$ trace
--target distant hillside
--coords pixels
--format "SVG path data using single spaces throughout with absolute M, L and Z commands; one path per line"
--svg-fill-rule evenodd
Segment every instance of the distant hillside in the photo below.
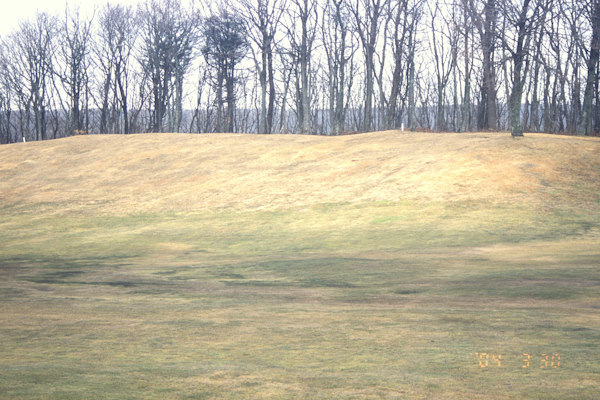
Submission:
M 339 137 L 276 135 L 263 136 L 226 134 L 210 135 L 167 134 L 78 136 L 60 140 L 0 146 L 0 206 L 44 210 L 49 213 L 64 210 L 111 213 L 174 211 L 206 211 L 227 208 L 242 210 L 251 209 L 301 207 L 321 203 L 358 202 L 370 201 L 393 202 L 404 200 L 518 202 L 570 205 L 577 207 L 598 207 L 600 199 L 600 139 L 530 134 L 521 139 L 513 139 L 505 133 L 438 134 L 391 131 Z

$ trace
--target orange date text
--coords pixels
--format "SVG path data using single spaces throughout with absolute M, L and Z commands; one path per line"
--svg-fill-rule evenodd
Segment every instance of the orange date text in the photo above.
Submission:
M 546 369 L 558 369 L 561 365 L 561 355 L 558 353 L 544 353 L 538 354 L 522 353 L 518 356 L 504 356 L 499 353 L 475 352 L 475 357 L 479 367 L 483 369 L 489 368 L 513 367 L 519 364 L 521 369 L 533 368 Z

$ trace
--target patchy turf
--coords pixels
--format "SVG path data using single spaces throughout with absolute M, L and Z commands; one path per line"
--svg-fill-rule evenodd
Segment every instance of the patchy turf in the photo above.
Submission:
M 515 140 L 504 134 L 414 134 L 386 132 L 333 138 L 297 136 L 181 135 L 95 136 L 0 146 L 0 398 L 425 398 L 448 399 L 600 398 L 600 140 L 534 135 Z

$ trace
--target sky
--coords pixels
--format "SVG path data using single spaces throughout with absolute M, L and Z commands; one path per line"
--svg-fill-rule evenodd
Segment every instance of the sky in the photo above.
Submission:
M 69 0 L 68 2 L 65 0 L 6 0 L 0 13 L 0 35 L 4 36 L 9 34 L 17 28 L 19 21 L 33 17 L 37 11 L 45 11 L 55 15 L 63 15 L 67 4 L 71 7 L 78 6 L 83 14 L 92 12 L 95 6 L 101 6 L 109 2 L 112 4 L 137 4 L 142 0 Z

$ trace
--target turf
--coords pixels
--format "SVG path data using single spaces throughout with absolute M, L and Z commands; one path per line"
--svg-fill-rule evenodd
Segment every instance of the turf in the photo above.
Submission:
M 91 137 L 1 147 L 0 239 L 0 398 L 106 399 L 279 398 L 594 399 L 600 397 L 600 207 L 598 141 L 536 135 L 514 142 L 497 134 L 447 135 L 383 133 L 342 138 L 157 135 L 126 137 Z M 364 156 L 379 162 L 326 180 L 325 171 L 346 160 L 343 155 Z M 220 165 L 232 179 L 247 184 L 241 189 L 210 169 Z M 154 149 L 155 162 L 147 164 L 134 147 Z M 389 175 L 386 188 L 366 184 L 380 173 Z M 98 169 L 77 183 L 87 160 Z M 251 168 L 268 148 L 270 163 Z M 213 200 L 201 190 L 224 185 Z M 321 156 L 297 166 L 299 156 L 312 157 L 313 150 Z M 132 159 L 116 162 L 115 147 Z M 185 174 L 202 181 L 179 185 Z M 509 174 L 495 164 L 503 157 Z M 60 156 L 55 166 L 38 168 Z M 211 158 L 216 145 L 225 153 Z M 556 148 L 568 149 L 568 154 L 554 155 Z M 162 178 L 145 176 L 163 170 Z M 131 162 L 131 172 L 118 175 Z M 365 191 L 354 199 L 349 191 Z M 289 183 L 290 170 L 299 175 Z M 138 199 L 131 193 L 145 188 Z M 18 169 L 23 162 L 34 169 Z

